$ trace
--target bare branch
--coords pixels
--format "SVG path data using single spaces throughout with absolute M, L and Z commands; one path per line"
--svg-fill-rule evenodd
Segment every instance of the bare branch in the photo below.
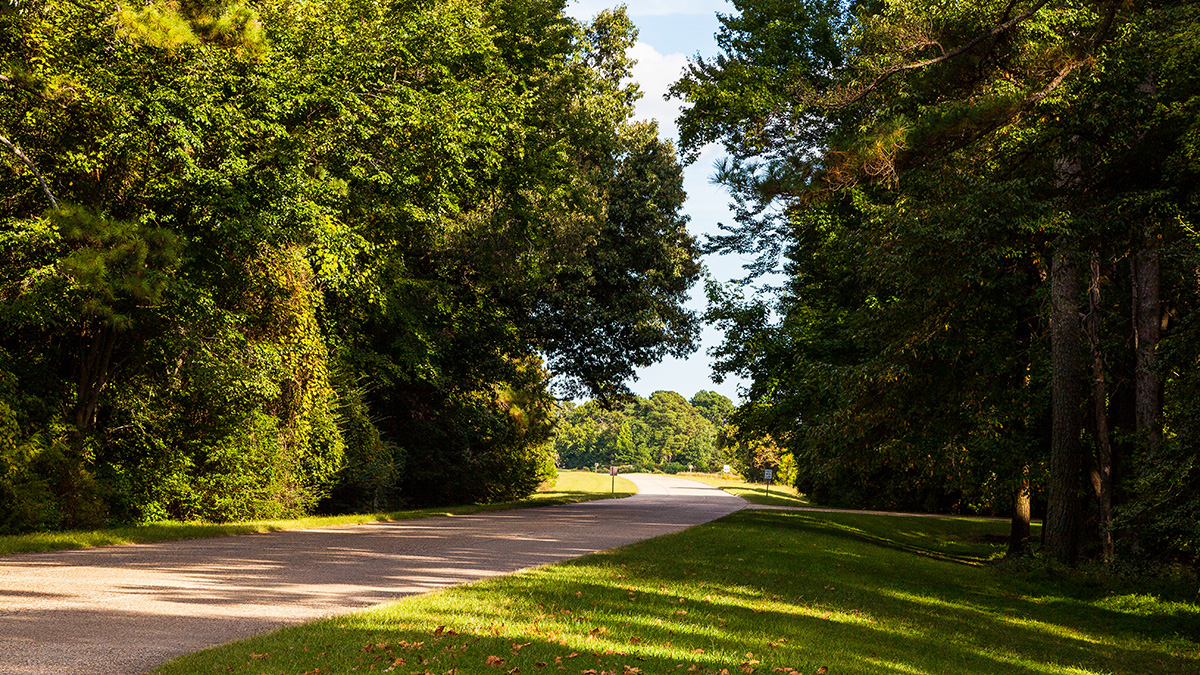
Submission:
M 41 187 L 55 210 L 59 209 L 58 202 L 50 191 L 46 182 L 43 176 L 36 166 L 19 148 L 8 139 L 0 134 L 0 143 L 5 146 L 33 171 L 39 181 Z

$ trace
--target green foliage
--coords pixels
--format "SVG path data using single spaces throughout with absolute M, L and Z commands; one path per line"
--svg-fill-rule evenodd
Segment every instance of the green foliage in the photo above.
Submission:
M 748 297 L 742 287 L 710 285 L 708 319 L 725 329 L 718 370 L 751 378 L 749 401 L 733 418 L 744 434 L 773 439 L 796 457 L 798 487 L 820 501 L 879 507 L 1007 513 L 1026 467 L 1032 480 L 1035 509 L 1040 509 L 1049 472 L 1053 370 L 1047 281 L 1053 254 L 1097 265 L 1098 305 L 1086 311 L 1095 341 L 1077 347 L 1101 368 L 1107 393 L 1086 415 L 1084 472 L 1098 464 L 1103 437 L 1112 441 L 1118 531 L 1129 556 L 1195 559 L 1195 477 L 1191 390 L 1196 361 L 1195 223 L 1200 213 L 1194 134 L 1200 80 L 1195 76 L 1197 3 L 1188 1 L 1145 4 L 996 2 L 784 3 L 742 0 L 722 24 L 720 57 L 695 61 L 673 91 L 691 104 L 680 121 L 685 154 L 718 140 L 731 156 L 717 176 L 737 199 L 739 223 L 709 242 L 709 249 L 753 256 L 751 275 L 781 268 L 787 279 L 771 293 Z M 1136 421 L 1138 367 L 1130 346 L 1134 259 L 1148 249 L 1161 256 L 1162 338 L 1157 350 L 1164 388 L 1161 448 Z M 1098 538 L 1099 506 L 1088 507 L 1091 536 Z M 1097 380 L 1090 370 L 1087 380 L 1069 384 L 1086 392 Z M 1097 406 L 1107 418 L 1108 434 L 1098 427 Z
M 605 406 L 601 401 L 590 401 L 578 407 L 571 405 L 559 411 L 560 419 L 555 437 L 554 444 L 559 466 L 587 468 L 595 466 L 626 465 L 642 470 L 656 469 L 675 474 L 691 465 L 698 471 L 713 470 L 722 463 L 717 442 L 717 428 L 686 400 L 676 392 L 660 391 L 652 394 L 649 399 L 634 398 L 625 400 L 620 407 Z
M 161 2 L 113 10 L 99 21 L 85 3 L 41 0 L 0 15 L 0 134 L 13 144 L 0 149 L 0 363 L 9 383 L 0 393 L 4 433 L 3 526 L 12 531 L 117 520 L 287 518 L 312 511 L 380 510 L 404 503 L 498 502 L 528 496 L 552 471 L 550 373 L 595 393 L 620 393 L 633 368 L 694 347 L 697 317 L 680 306 L 699 269 L 695 244 L 684 228 L 681 166 L 651 124 L 628 124 L 637 88 L 626 83 L 634 31 L 623 11 L 608 11 L 583 25 L 563 16 L 561 4 L 510 0 L 454 0 L 396 6 L 378 2 Z

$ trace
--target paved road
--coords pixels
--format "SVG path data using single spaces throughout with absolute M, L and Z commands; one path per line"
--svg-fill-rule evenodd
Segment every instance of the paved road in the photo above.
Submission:
M 407 595 L 551 563 L 669 533 L 724 516 L 745 506 L 744 501 L 707 485 L 666 476 L 629 475 L 641 492 L 630 498 L 471 515 L 303 530 L 212 539 L 0 557 L 0 674 L 102 674 L 141 673 L 176 656 L 290 624 L 357 609 Z

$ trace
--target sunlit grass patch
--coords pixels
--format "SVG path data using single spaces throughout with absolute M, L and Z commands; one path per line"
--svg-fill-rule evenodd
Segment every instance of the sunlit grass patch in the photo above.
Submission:
M 967 674 L 1047 673 L 1052 675 L 1195 674 L 1200 668 L 1200 625 L 1179 623 L 1180 614 L 1200 611 L 1181 585 L 1178 597 L 1130 598 L 1129 588 L 1106 589 L 1044 579 L 1003 566 L 978 564 L 995 556 L 1006 523 L 819 513 L 744 511 L 708 525 L 601 554 L 384 605 L 365 612 L 288 629 L 193 655 L 165 666 L 159 673 L 273 673 L 391 672 L 440 674 L 565 672 L 575 675 L 830 673 Z
M 234 535 L 420 518 L 445 515 L 461 515 L 518 508 L 575 503 L 589 500 L 628 496 L 637 492 L 636 485 L 618 476 L 615 494 L 611 493 L 609 477 L 585 472 L 561 471 L 554 486 L 544 486 L 527 499 L 513 502 L 406 510 L 381 513 L 328 516 L 315 516 L 295 519 L 221 523 L 164 521 L 143 525 L 84 531 L 62 531 L 0 536 L 0 554 L 77 549 L 93 547 L 217 537 Z
M 607 474 L 596 473 L 585 471 L 559 470 L 557 478 L 542 485 L 531 499 L 549 499 L 579 497 L 611 496 L 620 497 L 629 496 L 638 492 L 634 483 L 621 476 L 613 477 Z
M 753 504 L 783 506 L 812 506 L 811 502 L 792 486 L 775 484 L 770 485 L 751 483 L 740 480 L 713 477 L 709 475 L 680 474 L 680 477 L 712 485 L 746 500 Z

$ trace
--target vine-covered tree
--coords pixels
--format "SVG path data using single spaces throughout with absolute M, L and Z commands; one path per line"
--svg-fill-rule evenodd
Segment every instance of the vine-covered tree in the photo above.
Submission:
M 151 3 L 136 7 L 84 0 L 23 0 L 0 7 L 0 394 L 0 531 L 119 521 L 287 516 L 313 510 L 382 509 L 398 503 L 497 500 L 527 494 L 552 467 L 553 377 L 597 394 L 620 394 L 633 368 L 693 348 L 697 320 L 680 305 L 699 270 L 694 242 L 684 229 L 680 165 L 653 125 L 629 123 L 637 86 L 628 83 L 633 27 L 620 10 L 581 24 L 563 16 L 562 3 L 527 0 L 449 0 L 420 4 L 377 1 Z

